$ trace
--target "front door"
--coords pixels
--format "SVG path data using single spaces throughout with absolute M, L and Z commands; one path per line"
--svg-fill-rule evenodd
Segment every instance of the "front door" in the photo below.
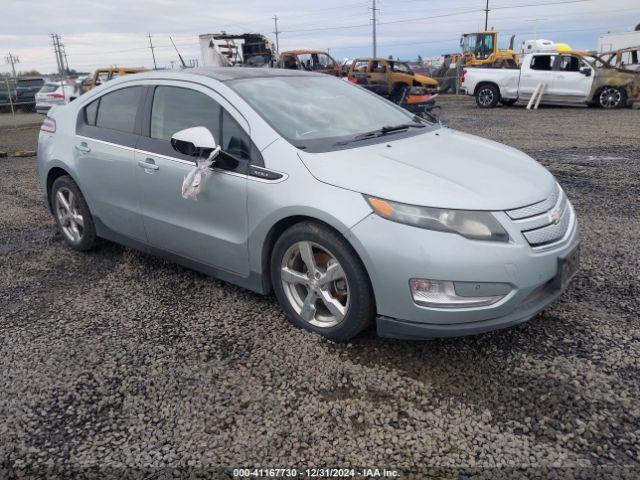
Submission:
M 249 274 L 247 240 L 247 179 L 246 174 L 251 150 L 247 124 L 239 115 L 235 117 L 228 112 L 234 109 L 220 96 L 206 87 L 172 82 L 149 88 L 146 104 L 146 120 L 135 152 L 136 174 L 140 188 L 140 200 L 145 229 L 150 245 L 194 261 L 245 276 Z M 175 132 L 195 126 L 206 126 L 223 149 L 217 162 L 217 168 L 213 168 L 204 182 L 196 201 L 181 197 L 182 180 L 195 166 L 195 159 L 172 150 L 170 139 Z
M 593 81 L 593 69 L 582 59 L 574 55 L 566 55 L 558 55 L 555 67 L 555 77 L 553 85 L 552 93 L 557 99 L 572 102 L 582 102 L 586 101 Z

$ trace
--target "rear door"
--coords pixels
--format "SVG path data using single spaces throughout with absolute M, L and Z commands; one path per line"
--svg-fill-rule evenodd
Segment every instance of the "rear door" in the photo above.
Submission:
M 520 81 L 518 90 L 520 99 L 524 100 L 528 100 L 532 95 L 537 86 L 541 83 L 545 85 L 545 98 L 552 94 L 553 84 L 556 74 L 553 70 L 556 54 L 537 54 L 530 57 L 528 65 L 523 65 L 521 69 Z
M 146 98 L 144 128 L 136 149 L 136 176 L 139 186 L 145 228 L 151 245 L 197 262 L 245 276 L 249 274 L 247 240 L 247 171 L 252 152 L 247 122 L 226 100 L 211 89 L 191 83 L 169 82 L 150 87 Z M 196 201 L 183 198 L 181 194 L 183 179 L 195 166 L 195 159 L 174 151 L 170 143 L 170 137 L 178 131 L 195 126 L 206 126 L 223 149 L 215 167 L 204 182 Z
M 76 170 L 81 189 L 86 197 L 93 215 L 97 221 L 113 232 L 140 241 L 146 241 L 139 205 L 139 191 L 135 177 L 134 149 L 139 137 L 144 86 L 131 86 L 112 90 L 83 107 L 80 112 L 77 121 L 74 151 Z

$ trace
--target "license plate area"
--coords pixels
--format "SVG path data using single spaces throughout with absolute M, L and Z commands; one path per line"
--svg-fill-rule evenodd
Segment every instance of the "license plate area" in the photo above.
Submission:
M 558 289 L 565 289 L 579 270 L 580 256 L 580 247 L 579 245 L 573 249 L 573 250 L 563 257 L 558 257 L 558 270 L 554 282 L 554 287 Z

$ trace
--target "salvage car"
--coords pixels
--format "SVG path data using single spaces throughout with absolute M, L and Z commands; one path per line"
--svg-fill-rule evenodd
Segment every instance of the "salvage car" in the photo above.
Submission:
M 16 103 L 22 111 L 31 112 L 35 109 L 35 96 L 45 83 L 45 80 L 41 77 L 24 77 L 18 79 L 16 86 Z
M 38 113 L 46 113 L 53 107 L 67 104 L 72 100 L 77 97 L 77 88 L 75 84 L 66 82 L 46 82 L 36 94 L 35 97 L 35 108 Z
M 532 318 L 562 294 L 579 266 L 579 238 L 577 216 L 566 194 L 549 171 L 527 155 L 512 148 L 424 121 L 381 97 L 332 76 L 293 70 L 240 68 L 203 68 L 180 72 L 152 72 L 122 77 L 95 89 L 66 106 L 52 109 L 43 123 L 38 140 L 38 173 L 45 199 L 66 244 L 75 251 L 89 250 L 102 238 L 163 257 L 260 293 L 274 293 L 292 323 L 336 341 L 347 341 L 376 321 L 378 335 L 402 339 L 468 335 L 514 325 Z M 199 171 L 197 199 L 184 198 L 184 184 Z M 203 171 L 205 158 L 214 163 Z
M 146 68 L 138 67 L 104 67 L 96 70 L 93 74 L 82 81 L 81 87 L 82 91 L 79 93 L 85 93 L 98 86 L 104 83 L 120 77 L 126 75 L 134 74 L 146 71 L 148 70 Z
M 311 71 L 338 76 L 342 76 L 342 71 L 341 67 L 327 52 L 312 50 L 294 50 L 281 53 L 277 64 L 278 68 Z
M 351 63 L 348 75 L 349 81 L 396 102 L 401 99 L 407 89 L 414 87 L 421 87 L 430 90 L 436 90 L 439 83 L 431 77 L 413 72 L 406 62 L 377 58 L 356 59 Z
M 595 105 L 609 109 L 625 107 L 640 99 L 640 74 L 613 67 L 608 63 L 597 57 L 582 53 L 572 52 L 570 53 L 541 53 L 525 55 L 520 69 L 464 68 L 461 80 L 462 90 L 475 97 L 477 105 L 481 108 L 492 108 L 500 104 L 511 105 L 518 101 L 526 101 L 530 99 L 539 84 L 546 86 L 540 103 L 559 105 Z

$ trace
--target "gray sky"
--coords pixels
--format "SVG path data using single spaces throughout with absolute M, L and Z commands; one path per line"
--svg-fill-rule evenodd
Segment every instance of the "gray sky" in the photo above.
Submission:
M 347 57 L 371 55 L 371 0 L 325 0 L 321 2 L 308 0 L 194 0 L 181 2 L 168 0 L 2 0 L 2 27 L 0 31 L 0 72 L 10 71 L 3 58 L 10 52 L 21 57 L 17 70 L 37 69 L 45 74 L 56 70 L 50 33 L 59 33 L 65 46 L 70 68 L 87 71 L 106 65 L 153 66 L 147 35 L 152 34 L 159 66 L 167 66 L 178 58 L 169 41 L 170 34 L 185 58 L 200 58 L 198 34 L 225 30 L 230 33 L 258 32 L 273 38 L 273 14 L 279 16 L 280 49 L 305 48 L 328 49 L 338 61 Z M 537 37 L 567 43 L 577 49 L 596 49 L 598 36 L 609 31 L 631 31 L 640 21 L 640 0 L 490 0 L 489 24 L 501 32 L 501 46 L 507 47 L 510 34 L 517 34 L 516 43 Z M 384 56 L 391 54 L 404 59 L 414 59 L 419 55 L 428 57 L 459 50 L 460 33 L 477 31 L 484 27 L 484 0 L 379 0 L 378 54 Z

